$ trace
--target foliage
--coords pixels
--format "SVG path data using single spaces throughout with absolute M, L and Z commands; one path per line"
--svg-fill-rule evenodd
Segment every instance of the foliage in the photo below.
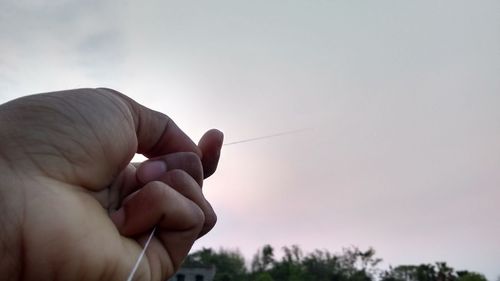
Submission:
M 245 260 L 239 251 L 203 249 L 189 255 L 185 261 L 184 266 L 189 267 L 216 267 L 215 281 L 372 281 L 376 280 L 385 281 L 488 281 L 482 274 L 465 270 L 456 271 L 445 262 L 437 262 L 433 264 L 401 265 L 382 271 L 378 267 L 382 259 L 377 257 L 374 249 L 361 250 L 353 246 L 346 248 L 339 254 L 334 254 L 326 250 L 316 250 L 306 255 L 297 245 L 283 247 L 281 259 L 276 259 L 274 248 L 270 245 L 264 245 L 253 257 L 250 266 L 250 270 L 246 269 Z
M 245 260 L 239 251 L 233 251 L 221 249 L 217 252 L 210 249 L 205 248 L 201 250 L 189 255 L 184 262 L 183 266 L 188 267 L 208 267 L 215 266 L 217 271 L 214 281 L 218 281 L 247 280 L 247 272 L 245 264 Z
M 457 281 L 487 281 L 487 280 L 484 275 L 481 274 L 476 272 L 467 272 L 467 271 L 463 274 L 458 274 L 458 278 Z M 459 273 L 458 271 L 457 273 Z
M 275 262 L 274 257 L 274 251 L 273 247 L 269 245 L 265 245 L 262 249 L 257 252 L 254 256 L 251 267 L 252 272 L 263 272 L 269 269 L 274 263 Z
M 406 265 L 400 265 L 395 268 L 391 268 L 383 273 L 381 276 L 381 281 L 487 281 L 484 275 L 478 273 L 466 271 L 456 271 L 451 267 L 448 266 L 446 262 L 437 262 L 434 264 Z
M 274 281 L 274 280 L 271 275 L 267 272 L 261 272 L 257 274 L 256 275 L 252 280 L 253 281 Z

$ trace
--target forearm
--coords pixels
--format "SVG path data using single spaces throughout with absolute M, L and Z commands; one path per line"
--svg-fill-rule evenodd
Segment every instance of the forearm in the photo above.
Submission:
M 6 219 L 6 215 L 2 214 L 0 218 L 0 276 L 2 276 L 2 280 L 21 280 L 22 276 L 21 275 L 23 271 L 22 267 L 21 238 L 19 235 L 20 231 L 16 230 L 17 227 L 12 225 L 12 220 Z M 2 210 L 3 213 L 3 207 Z
M 0 276 L 2 276 L 2 280 L 12 281 L 17 280 L 21 280 L 22 276 L 19 274 L 22 274 L 21 255 L 17 252 L 19 251 L 13 248 L 18 246 L 16 242 L 11 239 L 5 239 L 5 227 L 2 226 L 1 232 L 2 230 L 0 245 Z

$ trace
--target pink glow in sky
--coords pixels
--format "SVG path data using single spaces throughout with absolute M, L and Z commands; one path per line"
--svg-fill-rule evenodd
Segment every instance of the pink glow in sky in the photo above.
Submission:
M 2 102 L 25 94 L 78 87 L 106 86 L 120 90 L 148 106 L 167 113 L 195 140 L 207 129 L 215 127 L 224 131 L 228 142 L 296 129 L 310 128 L 302 133 L 225 147 L 218 173 L 208 180 L 204 189 L 219 215 L 219 223 L 212 233 L 201 239 L 194 247 L 239 248 L 248 258 L 266 242 L 278 247 L 299 243 L 306 251 L 318 248 L 339 251 L 346 246 L 374 247 L 387 265 L 445 261 L 456 269 L 477 270 L 493 281 L 500 272 L 500 1 L 429 0 L 417 1 L 274 1 L 87 1 L 60 0 L 47 3 L 36 1 L 0 2 L 0 98 Z

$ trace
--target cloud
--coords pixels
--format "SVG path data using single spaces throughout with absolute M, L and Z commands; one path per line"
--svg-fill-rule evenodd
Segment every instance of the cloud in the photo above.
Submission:
M 109 9 L 99 1 L 91 1 L 84 4 L 80 1 L 59 1 L 47 3 L 32 1 L 34 3 L 16 2 L 3 2 L 1 7 L 2 13 L 0 31 L 2 43 L 0 47 L 1 58 L 0 73 L 2 79 L 0 92 L 4 95 L 45 91 L 77 86 L 92 85 L 95 81 L 112 72 L 123 60 L 124 53 L 121 47 L 121 33 L 111 21 L 101 15 Z
M 228 142 L 304 127 L 313 127 L 313 132 L 225 148 L 219 173 L 207 182 L 205 192 L 219 211 L 220 220 L 215 232 L 202 240 L 203 246 L 242 245 L 248 255 L 265 242 L 287 244 L 298 243 L 310 248 L 330 247 L 334 250 L 351 243 L 375 247 L 392 263 L 446 259 L 467 267 L 469 263 L 493 276 L 500 249 L 497 245 L 500 227 L 492 218 L 500 211 L 494 199 L 499 198 L 500 133 L 498 129 L 500 93 L 500 43 L 498 1 L 404 1 L 289 1 L 259 0 L 245 3 L 225 0 L 209 1 L 33 1 L 0 2 L 0 99 L 5 100 L 21 94 L 81 86 L 109 86 L 118 88 L 146 105 L 169 114 L 191 135 L 198 136 L 208 127 L 224 129 Z

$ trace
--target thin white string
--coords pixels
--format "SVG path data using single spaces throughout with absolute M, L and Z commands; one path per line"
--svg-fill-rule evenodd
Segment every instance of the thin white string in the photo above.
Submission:
M 149 236 L 149 237 L 144 246 L 134 266 L 127 279 L 127 281 L 132 281 L 133 278 L 137 270 L 140 263 L 143 258 L 152 238 L 154 235 L 156 228 L 155 226 L 152 231 Z
M 306 130 L 308 129 L 301 129 L 297 130 L 284 132 L 253 138 L 236 141 L 222 144 L 225 146 L 228 145 L 240 144 L 238 143 L 252 142 L 258 140 L 281 136 L 285 135 L 298 133 Z M 152 238 L 154 235 L 156 228 L 157 227 L 154 227 L 136 262 L 134 266 L 127 279 L 127 281 L 132 281 L 133 278 L 137 270 L 139 265 L 143 258 Z
M 251 142 L 264 139 L 277 137 L 286 135 L 299 133 L 310 129 L 308 128 L 301 128 L 303 129 L 299 129 L 291 131 L 287 131 L 273 134 L 262 136 L 246 139 L 236 141 L 225 143 L 222 145 L 225 146 L 237 144 L 249 142 Z

